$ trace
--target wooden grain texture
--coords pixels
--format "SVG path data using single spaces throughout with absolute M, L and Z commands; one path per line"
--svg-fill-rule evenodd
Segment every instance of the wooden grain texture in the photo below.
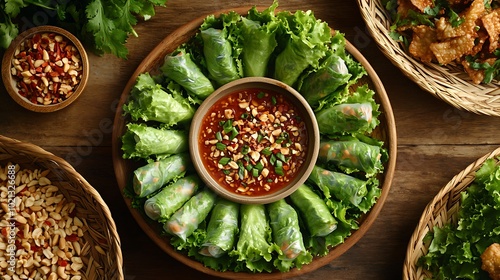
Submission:
M 368 34 L 355 1 L 323 0 L 280 1 L 279 8 L 294 11 L 298 9 L 314 11 L 316 16 L 328 22 L 332 27 L 341 31 L 368 60 L 380 77 L 390 98 L 395 116 L 398 136 L 398 157 L 392 187 L 385 204 L 370 230 L 349 250 L 331 263 L 315 271 L 293 279 L 401 279 L 403 262 L 408 242 L 426 205 L 451 178 L 478 158 L 500 146 L 499 132 L 500 118 L 483 116 L 460 111 L 422 90 L 405 76 L 384 57 Z M 182 25 L 195 18 L 217 10 L 254 4 L 264 6 L 270 5 L 273 1 L 232 1 L 198 0 L 188 1 L 169 0 L 166 8 L 157 8 L 157 15 L 147 22 L 141 22 L 135 27 L 139 37 L 129 39 L 127 46 L 131 53 L 126 61 L 107 55 L 100 57 L 90 54 L 91 75 L 86 90 L 75 103 L 61 111 L 48 114 L 41 114 L 28 111 L 15 103 L 2 86 L 0 90 L 0 134 L 38 145 L 67 160 L 99 191 L 109 207 L 116 222 L 121 239 L 124 258 L 124 272 L 127 280 L 180 279 L 216 279 L 188 268 L 159 249 L 139 227 L 126 207 L 115 180 L 111 154 L 111 133 L 116 104 L 129 78 L 143 59 L 163 38 Z

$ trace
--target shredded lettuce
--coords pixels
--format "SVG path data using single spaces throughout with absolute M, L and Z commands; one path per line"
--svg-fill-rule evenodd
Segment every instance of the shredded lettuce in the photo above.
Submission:
M 242 60 L 244 75 L 247 76 L 266 76 L 268 71 L 268 63 L 277 45 L 276 35 L 279 25 L 279 23 L 274 14 L 274 10 L 277 8 L 277 3 L 275 3 L 262 12 L 258 12 L 256 8 L 254 7 L 250 10 L 247 17 L 242 17 L 241 25 L 242 55 Z

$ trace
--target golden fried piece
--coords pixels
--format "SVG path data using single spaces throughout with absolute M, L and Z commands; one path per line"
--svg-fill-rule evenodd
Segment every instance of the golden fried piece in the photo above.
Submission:
M 442 42 L 430 44 L 430 48 L 439 63 L 444 65 L 452 62 L 459 59 L 464 55 L 470 54 L 473 50 L 475 37 L 469 34 L 463 36 L 447 40 Z
M 411 0 L 398 0 L 398 2 L 397 13 L 403 17 L 403 18 L 407 16 L 410 9 L 411 10 L 417 10 L 415 6 L 411 3 Z
M 433 7 L 434 5 L 434 1 L 430 0 L 411 0 L 411 3 L 422 12 L 424 12 L 425 8 L 428 7 Z
M 481 256 L 482 262 L 482 267 L 481 267 L 483 270 L 488 272 L 491 279 L 494 280 L 500 280 L 500 244 L 496 243 L 490 245 L 483 253 Z
M 414 57 L 418 58 L 423 62 L 431 62 L 435 56 L 430 49 L 431 44 L 437 41 L 436 30 L 426 25 L 420 25 L 413 28 L 413 38 L 411 42 L 409 47 L 409 51 Z
M 463 23 L 456 27 L 453 27 L 446 17 L 441 17 L 436 23 L 437 34 L 439 39 L 442 40 L 458 37 L 464 36 L 468 34 L 475 34 L 476 21 L 485 13 L 485 9 L 484 0 L 474 0 L 470 7 L 460 14 L 460 17 L 465 19 Z
M 472 3 L 472 0 L 448 0 L 447 2 L 451 5 L 449 6 L 460 5 L 465 5 L 470 4 L 471 1 Z
M 495 51 L 498 47 L 499 46 L 500 24 L 500 9 L 495 9 L 490 13 L 486 15 L 484 15 L 481 19 L 482 22 L 484 27 L 488 33 L 489 37 L 489 51 L 491 52 Z

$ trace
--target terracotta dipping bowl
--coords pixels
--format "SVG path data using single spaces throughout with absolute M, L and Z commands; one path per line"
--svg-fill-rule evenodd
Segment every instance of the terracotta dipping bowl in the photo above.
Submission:
M 200 106 L 195 113 L 190 129 L 190 152 L 194 166 L 202 180 L 219 195 L 225 198 L 239 203 L 248 204 L 254 203 L 265 204 L 284 198 L 294 192 L 299 186 L 305 182 L 312 170 L 318 155 L 320 138 L 318 125 L 313 111 L 301 94 L 288 85 L 277 80 L 263 77 L 249 77 L 233 81 L 219 88 L 208 97 Z M 227 172 L 234 171 L 230 177 L 235 177 L 239 170 L 236 166 L 236 162 L 248 164 L 257 148 L 251 148 L 245 160 L 232 160 L 233 168 L 227 163 L 216 165 L 214 161 L 208 160 L 208 155 L 218 148 L 212 144 L 212 152 L 207 141 L 216 141 L 214 134 L 206 133 L 216 129 L 208 129 L 208 120 L 214 115 L 212 110 L 232 96 L 238 96 L 238 93 L 252 91 L 256 94 L 266 92 L 270 92 L 282 97 L 297 110 L 289 115 L 299 117 L 300 122 L 303 122 L 305 128 L 304 139 L 303 160 L 299 167 L 295 169 L 294 174 L 290 179 L 269 190 L 265 190 L 265 184 L 272 185 L 272 176 L 252 175 L 252 171 L 240 167 L 246 178 L 255 178 L 262 183 L 264 191 L 251 193 L 252 188 L 243 181 L 236 179 L 231 186 L 223 182 L 226 177 L 221 169 L 225 168 Z M 253 112 L 251 108 L 253 101 L 255 101 L 253 108 L 257 107 L 257 102 L 261 102 L 258 97 L 254 97 L 251 102 L 240 103 L 235 100 L 234 105 L 229 100 L 229 111 L 236 110 L 242 104 L 247 104 L 246 111 L 249 116 L 244 118 L 246 123 L 251 122 Z M 243 125 L 242 132 L 231 141 L 227 139 L 229 135 L 224 140 L 220 140 L 229 146 L 232 144 L 240 149 L 252 140 L 242 142 L 243 128 L 247 125 Z M 256 141 L 266 146 L 272 146 L 275 137 L 267 137 L 267 140 Z M 265 156 L 263 152 L 257 160 L 253 161 L 253 164 L 271 158 Z M 291 155 L 295 141 L 285 151 Z M 271 125 L 271 130 L 278 126 L 275 121 L 266 120 L 276 125 Z M 275 167 L 269 164 L 270 175 Z M 225 110 L 221 109 L 221 115 L 224 115 Z M 254 123 L 262 119 L 255 118 Z M 256 140 L 258 133 L 253 133 Z M 275 153 L 279 149 L 272 148 Z M 224 150 L 216 152 L 224 153 Z M 282 124 L 281 128 L 287 126 Z M 286 146 L 280 144 L 281 148 Z M 211 175 L 215 173 L 220 175 Z
M 84 90 L 89 76 L 89 63 L 87 54 L 81 42 L 71 33 L 64 29 L 53 26 L 40 26 L 26 30 L 14 39 L 4 54 L 2 62 L 2 80 L 10 96 L 20 105 L 29 110 L 37 112 L 52 112 L 65 108 L 77 99 Z

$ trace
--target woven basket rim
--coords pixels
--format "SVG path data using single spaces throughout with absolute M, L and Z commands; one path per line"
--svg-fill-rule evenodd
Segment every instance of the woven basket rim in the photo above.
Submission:
M 451 65 L 444 67 L 434 63 L 422 63 L 416 60 L 406 53 L 400 44 L 391 38 L 389 32 L 391 21 L 389 14 L 385 9 L 380 0 L 357 0 L 360 12 L 370 34 L 377 44 L 379 48 L 388 59 L 406 76 L 414 82 L 421 88 L 436 97 L 459 109 L 466 110 L 475 114 L 493 116 L 500 116 L 500 81 L 494 81 L 488 84 L 474 84 L 462 68 L 455 65 Z
M 107 227 L 106 228 L 109 232 L 111 239 L 107 241 L 110 242 L 109 246 L 113 248 L 116 254 L 114 257 L 114 261 L 116 264 L 116 272 L 120 280 L 124 279 L 123 270 L 123 257 L 121 249 L 121 242 L 118 234 L 116 225 L 113 219 L 109 208 L 97 190 L 80 174 L 65 160 L 53 154 L 34 144 L 11 138 L 0 134 L 0 148 L 6 148 L 10 150 L 18 151 L 22 154 L 34 156 L 37 158 L 42 158 L 52 162 L 66 172 L 67 172 L 68 176 L 76 179 L 84 191 L 88 193 L 101 209 L 102 213 L 106 220 Z
M 426 234 L 431 230 L 430 226 L 434 225 L 438 222 L 448 222 L 442 221 L 435 215 L 437 210 L 440 213 L 447 212 L 446 215 L 454 214 L 458 211 L 459 207 L 458 203 L 453 203 L 451 200 L 458 197 L 449 195 L 455 191 L 461 192 L 469 186 L 475 179 L 475 173 L 483 164 L 488 159 L 500 156 L 500 147 L 483 156 L 472 163 L 459 173 L 452 178 L 436 195 L 426 206 L 420 219 L 409 241 L 403 266 L 403 280 L 424 279 L 417 276 L 425 272 L 423 268 L 416 265 L 417 260 L 423 255 L 423 250 L 427 251 L 428 245 L 423 245 L 423 240 Z M 446 205 L 444 208 L 442 205 Z

